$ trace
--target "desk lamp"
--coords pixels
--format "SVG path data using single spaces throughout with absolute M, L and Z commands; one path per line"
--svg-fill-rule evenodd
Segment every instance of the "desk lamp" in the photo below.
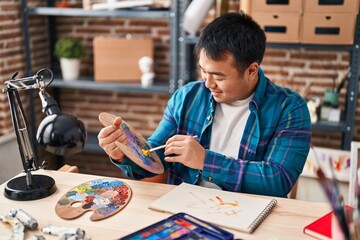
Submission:
M 38 71 L 34 76 L 24 78 L 16 79 L 17 73 L 14 74 L 11 79 L 5 82 L 6 88 L 2 92 L 7 93 L 13 126 L 15 131 L 23 167 L 25 175 L 11 179 L 5 186 L 4 195 L 9 199 L 25 201 L 26 200 L 34 200 L 47 197 L 56 191 L 56 187 L 54 179 L 45 175 L 33 175 L 30 173 L 43 167 L 38 165 L 38 160 L 34 153 L 34 145 L 29 136 L 26 117 L 20 99 L 19 92 L 34 89 L 39 89 L 39 96 L 41 100 L 42 110 L 47 115 L 40 124 L 37 131 L 36 138 L 39 144 L 47 151 L 61 156 L 76 153 L 82 150 L 85 144 L 86 138 L 86 131 L 83 123 L 75 117 L 69 114 L 61 113 L 55 100 L 46 92 L 46 88 L 50 85 L 53 80 L 53 74 L 50 69 L 44 68 Z M 50 79 L 46 83 L 45 78 Z

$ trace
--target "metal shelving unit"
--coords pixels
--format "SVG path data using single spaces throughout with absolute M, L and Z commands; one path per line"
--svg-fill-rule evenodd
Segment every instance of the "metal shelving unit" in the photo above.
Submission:
M 169 83 L 167 92 L 171 94 L 178 88 L 176 79 L 178 79 L 178 59 L 176 54 L 171 54 L 178 50 L 178 43 L 177 39 L 179 34 L 178 27 L 178 0 L 173 0 L 169 10 L 126 10 L 100 11 L 86 10 L 79 8 L 54 8 L 54 0 L 48 0 L 48 7 L 27 7 L 27 0 L 22 0 L 24 41 L 25 47 L 26 73 L 31 76 L 31 59 L 30 55 L 31 51 L 29 29 L 29 15 L 39 15 L 48 17 L 49 22 L 50 52 L 53 52 L 54 43 L 56 42 L 56 30 L 55 17 L 115 17 L 128 18 L 151 19 L 167 19 L 170 23 L 170 33 L 171 37 L 170 44 L 171 59 L 170 64 L 170 72 Z M 115 88 L 115 90 L 123 91 L 150 92 L 148 88 L 143 88 L 140 84 L 129 87 L 129 84 L 124 84 L 118 83 Z M 158 87 L 155 83 L 155 87 L 149 88 L 154 92 L 164 93 L 164 85 L 160 84 Z M 51 68 L 56 70 L 57 63 L 57 59 L 51 53 Z M 91 78 L 87 77 L 88 81 L 82 86 L 87 89 L 87 84 L 91 84 Z M 109 89 L 105 86 L 95 82 L 104 90 Z M 62 84 L 55 84 L 51 86 L 59 88 L 63 86 Z M 79 83 L 75 81 L 74 86 L 76 88 L 80 88 Z M 70 89 L 71 83 L 66 83 L 65 86 Z
M 349 51 L 351 55 L 349 64 L 351 68 L 351 76 L 347 85 L 347 89 L 344 118 L 339 123 L 324 121 L 320 121 L 312 125 L 313 130 L 319 131 L 342 132 L 342 149 L 346 150 L 350 150 L 350 147 L 353 135 L 356 110 L 356 104 L 358 93 L 358 88 L 359 86 L 358 81 L 360 62 L 360 21 L 358 16 L 355 33 L 354 43 L 351 45 L 340 45 L 318 44 L 303 44 L 281 43 L 268 43 L 266 47 L 281 48 L 296 48 L 315 49 L 339 51 Z M 183 20 L 183 14 L 191 0 L 183 0 L 179 7 L 180 7 L 181 11 L 179 14 L 179 27 L 180 31 L 179 44 L 180 51 L 179 56 L 179 67 L 180 71 L 179 86 L 183 85 L 190 81 L 196 80 L 197 76 L 196 62 L 193 56 L 193 49 L 198 40 L 198 37 L 189 37 L 181 27 Z
M 171 94 L 179 87 L 177 79 L 179 79 L 179 56 L 176 54 L 179 50 L 178 42 L 179 34 L 179 9 L 178 5 L 180 0 L 172 0 L 170 9 L 162 10 L 136 10 L 130 9 L 126 10 L 100 11 L 86 10 L 79 8 L 54 8 L 55 0 L 47 0 L 47 7 L 28 7 L 27 0 L 21 0 L 22 14 L 22 25 L 24 37 L 25 55 L 25 72 L 28 76 L 32 75 L 31 49 L 29 29 L 29 15 L 37 15 L 47 17 L 49 22 L 49 38 L 50 46 L 49 53 L 53 52 L 57 34 L 55 21 L 56 17 L 101 17 L 124 18 L 153 19 L 165 19 L 169 21 L 170 29 L 170 61 L 169 80 L 167 84 L 162 81 L 155 80 L 155 85 L 145 88 L 141 84 L 119 83 L 107 83 L 95 82 L 92 77 L 80 77 L 79 80 L 68 82 L 61 79 L 61 77 L 56 77 L 51 85 L 54 91 L 54 96 L 57 101 L 59 100 L 59 89 L 65 88 L 78 89 L 84 89 L 110 91 L 150 93 Z M 97 145 L 97 133 L 89 133 L 88 140 L 84 150 L 91 152 L 103 152 L 101 148 Z M 34 100 L 33 94 L 30 92 L 30 120 L 32 129 L 35 129 L 35 121 Z M 51 68 L 56 74 L 57 68 L 57 60 L 53 54 L 51 54 Z

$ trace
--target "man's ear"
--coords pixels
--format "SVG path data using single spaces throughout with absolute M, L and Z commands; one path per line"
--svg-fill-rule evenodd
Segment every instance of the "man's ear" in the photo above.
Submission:
M 252 81 L 256 79 L 257 79 L 258 72 L 259 68 L 259 64 L 256 62 L 254 62 L 250 64 L 246 70 L 245 73 L 247 75 L 249 80 Z

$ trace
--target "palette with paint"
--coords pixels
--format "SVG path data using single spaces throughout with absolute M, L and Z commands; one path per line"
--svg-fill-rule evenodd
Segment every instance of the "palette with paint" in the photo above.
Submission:
M 196 240 L 229 240 L 233 239 L 233 234 L 217 226 L 204 221 L 185 213 L 178 213 L 173 215 L 166 219 L 160 221 L 142 229 L 119 239 L 124 240 L 129 240 L 140 239 L 144 240 L 159 239 Z
M 148 150 L 152 148 L 147 142 L 144 137 L 129 124 L 123 120 L 120 127 L 126 135 L 128 142 L 124 144 L 118 141 L 115 142 L 117 146 L 121 149 L 126 156 L 136 164 L 144 169 L 156 174 L 160 174 L 164 172 L 164 168 L 162 163 L 159 157 L 156 152 L 152 152 L 148 154 L 144 154 L 144 150 Z M 113 124 L 113 123 L 116 118 L 116 116 L 112 114 L 105 112 L 99 113 L 99 120 L 105 127 Z
M 124 208 L 129 201 L 132 195 L 131 189 L 125 182 L 114 179 L 101 179 L 99 180 L 94 180 L 80 184 L 67 192 L 61 198 L 57 203 L 55 210 L 58 216 L 64 219 L 73 219 L 78 217 L 89 211 L 93 211 L 93 213 L 90 217 L 90 220 L 95 221 L 109 217 L 115 214 Z

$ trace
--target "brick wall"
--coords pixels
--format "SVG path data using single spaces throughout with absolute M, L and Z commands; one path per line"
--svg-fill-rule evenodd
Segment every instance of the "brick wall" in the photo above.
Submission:
M 168 98 L 167 94 L 154 94 L 124 93 L 108 91 L 97 91 L 60 89 L 61 100 L 60 104 L 63 110 L 74 114 L 84 121 L 88 131 L 97 132 L 101 127 L 97 117 L 99 113 L 105 111 L 120 115 L 143 134 L 147 136 L 151 134 L 160 120 Z M 57 32 L 59 36 L 74 36 L 83 42 L 87 50 L 87 57 L 82 62 L 82 75 L 93 75 L 93 64 L 92 41 L 95 36 L 125 37 L 129 32 L 134 37 L 151 37 L 155 39 L 155 69 L 156 75 L 165 81 L 168 79 L 169 67 L 169 23 L 165 20 L 150 20 L 118 18 L 102 18 L 58 17 L 56 23 Z M 349 58 L 348 52 L 295 49 L 268 48 L 262 67 L 270 79 L 279 84 L 298 91 L 308 83 L 312 86 L 309 96 L 315 96 L 322 97 L 324 90 L 330 87 L 334 78 L 347 69 Z M 24 50 L 20 14 L 20 0 L 0 1 L 0 77 L 1 83 L 9 78 L 13 72 L 20 71 L 20 76 L 24 77 Z M 47 17 L 31 16 L 30 23 L 31 47 L 32 51 L 33 71 L 50 65 L 50 55 L 48 50 L 49 40 L 47 29 Z M 105 154 L 82 153 L 66 158 L 66 163 L 79 166 L 80 172 L 112 176 L 117 176 L 118 170 L 112 165 Z M 339 148 L 341 139 L 341 133 L 314 132 L 312 140 L 315 145 L 335 148 Z M 0 134 L 6 134 L 12 131 L 6 95 L 0 94 Z M 231 10 L 239 9 L 238 1 L 229 0 Z M 46 1 L 30 0 L 29 5 L 44 5 Z M 355 131 L 355 140 L 360 140 L 360 129 L 358 126 Z M 341 93 L 340 103 L 345 103 L 345 87 Z M 215 10 L 211 10 L 207 22 L 213 18 Z M 69 3 L 81 5 L 81 0 L 73 0 Z M 49 155 L 43 155 L 45 159 L 53 161 L 53 157 Z M 356 127 L 360 122 L 360 114 L 357 114 Z M 41 118 L 40 108 L 38 107 L 37 119 Z M 358 97 L 357 112 L 360 113 L 360 106 Z
M 22 48 L 23 42 L 21 34 L 21 29 L 20 27 L 21 21 L 19 9 L 19 1 L 4 1 L 0 2 L 0 71 L 0 77 L 1 85 L 6 79 L 10 78 L 13 73 L 17 71 L 21 73 L 24 68 L 23 60 L 24 62 L 24 57 L 22 54 Z M 7 99 L 6 94 L 0 94 L 0 135 L 6 134 L 12 131 L 12 124 L 11 124 L 9 108 Z

